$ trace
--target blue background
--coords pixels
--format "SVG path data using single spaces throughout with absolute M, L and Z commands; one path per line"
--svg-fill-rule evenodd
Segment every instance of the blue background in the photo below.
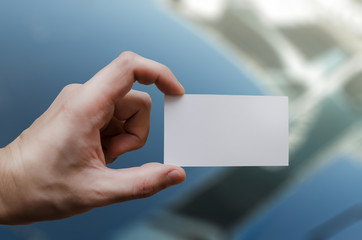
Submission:
M 192 27 L 185 25 L 163 11 L 152 1 L 141 0 L 129 1 L 72 1 L 68 0 L 62 1 L 37 0 L 31 1 L 7 1 L 1 0 L 0 8 L 0 147 L 6 146 L 44 112 L 64 86 L 70 83 L 84 83 L 123 51 L 129 50 L 167 65 L 174 73 L 185 88 L 187 93 L 248 94 L 256 95 L 262 93 L 249 78 L 208 41 L 199 36 Z M 30 226 L 0 227 L 0 239 L 90 239 L 110 239 L 113 233 L 143 218 L 155 210 L 162 207 L 207 176 L 219 170 L 215 168 L 187 168 L 187 180 L 183 185 L 172 188 L 147 199 L 128 202 L 93 210 L 85 214 L 59 221 L 39 223 Z M 141 150 L 126 154 L 110 167 L 124 167 L 137 166 L 147 162 L 163 162 L 163 95 L 153 86 L 141 86 L 136 84 L 134 88 L 146 91 L 152 96 L 153 105 L 150 136 L 146 146 Z

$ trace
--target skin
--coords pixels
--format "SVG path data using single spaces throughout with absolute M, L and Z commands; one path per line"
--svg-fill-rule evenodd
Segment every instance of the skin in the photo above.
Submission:
M 72 84 L 65 87 L 57 97 L 47 111 L 41 116 L 15 140 L 0 151 L 0 224 L 27 224 L 39 221 L 61 219 L 85 212 L 94 208 L 135 199 L 148 197 L 170 186 L 182 183 L 186 177 L 183 168 L 157 163 L 149 163 L 139 167 L 124 169 L 109 169 L 107 164 L 112 162 L 119 156 L 127 152 L 141 148 L 146 142 L 150 126 L 151 97 L 146 93 L 132 90 L 132 86 L 135 81 L 145 85 L 154 84 L 165 94 L 184 95 L 184 89 L 169 69 L 163 65 L 130 52 L 124 52 L 85 84 Z

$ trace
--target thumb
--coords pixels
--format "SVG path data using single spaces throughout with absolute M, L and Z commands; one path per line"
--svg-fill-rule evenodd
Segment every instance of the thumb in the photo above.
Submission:
M 157 163 L 149 163 L 139 167 L 124 169 L 107 169 L 106 174 L 103 179 L 103 186 L 104 190 L 103 193 L 105 203 L 101 205 L 106 205 L 114 203 L 148 197 L 168 187 L 182 183 L 185 179 L 186 175 L 184 170 L 179 167 Z

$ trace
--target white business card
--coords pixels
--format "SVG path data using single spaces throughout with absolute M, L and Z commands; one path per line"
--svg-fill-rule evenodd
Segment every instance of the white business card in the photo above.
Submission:
M 289 133 L 288 120 L 288 98 L 284 96 L 254 96 L 186 94 L 182 96 L 165 96 L 164 123 L 164 163 L 179 166 L 287 166 L 289 161 L 289 148 L 288 137 Z

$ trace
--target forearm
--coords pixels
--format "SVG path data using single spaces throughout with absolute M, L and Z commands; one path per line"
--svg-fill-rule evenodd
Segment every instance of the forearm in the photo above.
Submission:
M 22 172 L 21 168 L 20 159 L 21 155 L 19 145 L 19 137 L 7 146 L 0 149 L 0 224 L 12 224 L 27 223 L 18 220 L 20 214 L 21 216 L 24 212 L 24 210 L 21 206 L 28 200 L 25 198 L 29 197 L 25 192 L 18 183 L 23 178 L 19 178 Z
M 5 147 L 0 149 L 0 224 L 6 224 L 9 213 L 8 208 L 6 202 L 6 198 L 7 198 L 6 194 L 8 186 L 8 179 L 7 162 L 12 160 L 10 158 L 9 147 Z
M 4 148 L 0 149 L 0 224 L 10 225 L 21 224 L 30 224 L 36 219 L 37 215 L 41 215 L 44 210 L 43 207 L 55 208 L 48 200 L 48 194 L 39 194 L 39 184 L 41 187 L 41 182 L 37 181 L 34 176 L 39 175 L 38 169 L 34 167 L 31 163 L 42 156 L 34 156 L 34 152 L 28 150 L 36 148 L 34 146 L 28 147 L 24 146 L 23 136 L 24 133 Z M 25 155 L 26 159 L 23 159 Z

